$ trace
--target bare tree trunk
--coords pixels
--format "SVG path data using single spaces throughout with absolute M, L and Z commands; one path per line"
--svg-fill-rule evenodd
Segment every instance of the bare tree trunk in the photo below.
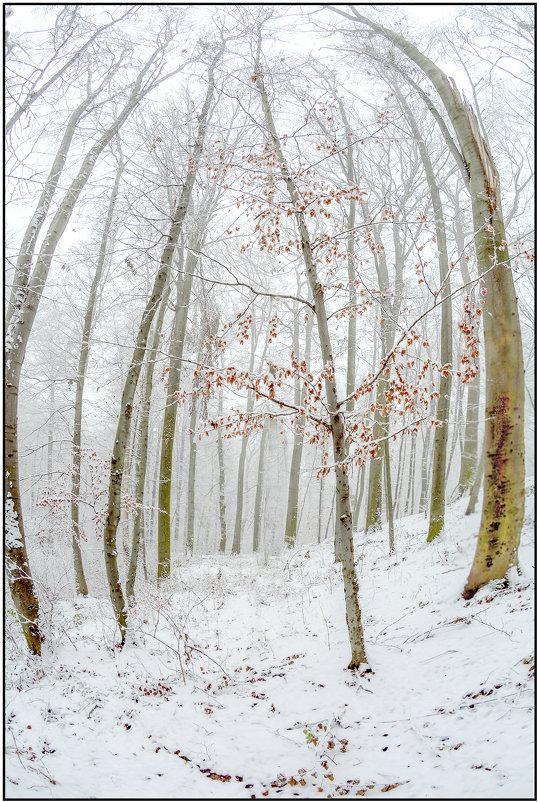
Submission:
M 478 455 L 479 401 L 480 403 L 480 369 L 474 378 L 469 381 L 467 392 L 467 405 L 463 447 L 461 455 L 460 472 L 458 486 L 458 497 L 463 496 L 473 484 Z
M 464 495 L 473 485 L 476 472 L 476 467 L 478 456 L 478 438 L 480 391 L 480 368 L 477 373 L 469 382 L 467 386 L 467 403 L 464 442 L 461 454 L 460 472 L 458 484 L 458 498 Z M 456 245 L 458 250 L 460 267 L 464 283 L 470 282 L 470 276 L 465 255 L 465 240 L 461 220 L 461 211 L 459 203 L 459 193 L 456 193 L 455 206 L 455 231 Z
M 427 513 L 427 502 L 429 486 L 428 461 L 428 457 L 430 448 L 431 434 L 431 425 L 425 431 L 422 450 L 421 463 L 421 490 L 419 504 L 419 512 Z
M 396 484 L 396 491 L 394 501 L 394 516 L 398 517 L 401 494 L 404 478 L 404 454 L 406 446 L 406 437 L 401 437 L 398 455 L 398 470 L 397 474 L 398 478 Z
M 23 236 L 17 259 L 15 274 L 6 317 L 6 329 L 12 321 L 12 317 L 15 311 L 20 305 L 28 286 L 37 241 L 42 227 L 48 213 L 62 173 L 73 138 L 79 123 L 91 107 L 93 101 L 102 90 L 116 67 L 94 91 L 88 92 L 87 96 L 71 114 L 50 170 L 37 203 L 35 210 Z
M 266 445 L 268 433 L 268 429 L 265 425 L 262 432 L 260 445 L 258 466 L 257 475 L 257 483 L 254 507 L 253 544 L 253 552 L 255 553 L 259 551 L 261 543 L 260 531 L 261 529 L 261 512 L 263 496 L 265 462 L 266 452 Z
M 233 540 L 231 554 L 240 554 L 241 548 L 242 522 L 243 511 L 245 467 L 247 452 L 248 436 L 246 433 L 242 439 L 241 450 L 239 458 L 237 478 L 237 497 L 235 518 Z M 253 374 L 256 347 L 258 336 L 256 332 L 255 321 L 255 316 L 253 316 L 251 327 L 251 350 L 249 372 Z M 255 398 L 254 393 L 248 389 L 246 405 L 246 420 L 252 413 L 254 408 Z M 263 363 L 266 352 L 266 346 L 260 363 Z
M 525 398 L 523 356 L 519 316 L 501 205 L 499 176 L 488 147 L 480 132 L 477 119 L 470 105 L 461 98 L 454 85 L 439 67 L 402 36 L 370 21 L 353 8 L 354 18 L 386 37 L 419 66 L 432 82 L 449 115 L 468 170 L 478 268 L 484 279 L 487 292 L 484 317 L 484 331 L 486 374 L 486 415 L 485 482 L 482 516 L 474 561 L 463 595 L 470 599 L 479 588 L 494 579 L 504 578 L 510 566 L 516 564 L 524 513 L 524 402 Z
M 294 435 L 289 477 L 288 499 L 285 532 L 285 545 L 292 548 L 296 542 L 298 523 L 298 507 L 300 476 L 303 448 L 303 435 L 301 430 L 305 423 L 303 416 L 296 424 Z M 311 359 L 311 339 L 314 320 L 313 315 L 309 315 L 306 326 L 305 360 L 307 372 L 309 372 Z M 298 311 L 294 318 L 293 333 L 293 348 L 296 358 L 300 359 Z M 305 389 L 300 388 L 300 380 L 296 380 L 294 402 L 297 407 L 302 406 L 305 396 Z
M 474 514 L 480 490 L 482 483 L 485 478 L 484 474 L 485 468 L 485 452 L 487 437 L 487 426 L 484 434 L 481 453 L 477 465 L 473 484 L 472 485 L 468 504 L 466 510 L 465 515 Z
M 406 504 L 405 513 L 414 514 L 415 475 L 416 470 L 416 437 L 411 440 L 410 451 L 409 472 Z
M 218 462 L 219 476 L 219 503 L 220 525 L 220 542 L 219 549 L 220 553 L 225 553 L 227 536 L 226 518 L 225 485 L 225 471 L 223 441 L 221 429 L 219 425 L 217 439 Z M 223 391 L 220 387 L 218 399 L 218 416 L 221 420 L 223 416 Z M 258 517 L 256 513 L 254 524 L 254 543 L 253 550 L 256 551 L 258 547 L 256 549 L 255 526 L 258 526 Z M 259 483 L 256 491 L 259 492 Z M 263 438 L 265 430 L 263 430 Z
M 124 643 L 127 624 L 127 609 L 120 582 L 117 563 L 116 532 L 120 515 L 120 492 L 124 465 L 125 453 L 131 422 L 132 406 L 146 347 L 149 331 L 168 279 L 170 267 L 190 201 L 204 142 L 214 89 L 214 69 L 221 54 L 221 49 L 213 60 L 208 71 L 208 87 L 205 100 L 199 118 L 198 130 L 188 170 L 169 233 L 167 243 L 163 251 L 151 295 L 142 316 L 135 346 L 123 391 L 117 429 L 112 453 L 107 515 L 104 530 L 104 555 L 111 599 L 121 637 L 121 647 Z
M 168 577 L 170 572 L 171 548 L 171 498 L 173 454 L 178 404 L 177 395 L 180 385 L 180 378 L 188 311 L 192 285 L 192 278 L 197 262 L 197 256 L 189 252 L 186 259 L 186 270 L 183 274 L 183 253 L 182 253 L 177 280 L 175 320 L 169 348 L 170 355 L 167 392 L 161 439 L 161 450 L 158 504 L 158 580 Z M 199 249 L 200 242 L 196 242 L 196 248 Z
M 113 187 L 110 198 L 105 220 L 95 272 L 91 286 L 85 314 L 77 374 L 75 404 L 72 467 L 71 514 L 73 532 L 72 543 L 76 589 L 78 594 L 87 595 L 88 589 L 84 572 L 80 542 L 79 507 L 81 471 L 82 419 L 84 389 L 89 353 L 89 342 L 92 329 L 94 314 L 98 291 L 108 250 L 109 239 L 115 205 L 124 164 L 120 157 Z
M 396 82 L 394 89 L 408 121 L 409 126 L 417 144 L 427 180 L 434 215 L 439 267 L 439 282 L 438 295 L 443 294 L 444 299 L 441 305 L 441 367 L 448 367 L 440 376 L 437 419 L 440 423 L 435 432 L 433 459 L 430 516 L 427 541 L 430 542 L 440 533 L 444 526 L 446 481 L 446 460 L 448 436 L 448 422 L 450 406 L 452 379 L 452 309 L 450 275 L 444 214 L 439 190 L 429 154 L 414 117 Z
M 324 492 L 324 488 L 325 476 L 323 475 L 320 480 L 319 496 L 318 505 L 318 516 L 317 539 L 317 543 L 321 544 L 322 522 L 322 512 Z
M 345 434 L 343 413 L 339 410 L 329 329 L 323 289 L 318 279 L 311 243 L 304 212 L 300 210 L 300 199 L 294 179 L 289 171 L 275 126 L 259 62 L 261 32 L 259 28 L 259 40 L 255 68 L 256 84 L 260 94 L 267 129 L 280 164 L 281 173 L 292 202 L 298 210 L 295 216 L 299 231 L 306 273 L 313 297 L 313 306 L 316 317 L 322 358 L 325 369 L 325 392 L 329 413 L 333 444 L 336 484 L 336 502 L 339 525 L 337 537 L 343 575 L 347 623 L 352 654 L 349 668 L 353 669 L 367 662 L 365 651 L 360 608 L 358 598 L 358 583 L 354 561 L 354 548 L 352 534 L 352 517 L 350 503 L 348 475 L 342 464 L 347 455 L 347 444 Z
M 383 354 L 387 354 L 393 348 L 397 321 L 402 301 L 404 256 L 398 233 L 398 220 L 396 219 L 393 231 L 395 262 L 395 289 L 393 303 L 386 299 L 387 310 L 380 326 L 380 335 Z M 380 528 L 382 519 L 383 469 L 384 454 L 382 448 L 369 463 L 368 498 L 366 516 L 366 531 L 373 531 Z M 386 404 L 387 381 L 381 377 L 377 383 L 376 408 L 374 413 L 373 432 L 373 439 L 377 441 L 389 434 L 389 414 L 383 411 Z M 373 238 L 377 247 L 373 255 L 381 297 L 388 293 L 390 285 L 387 261 L 379 226 L 373 226 Z M 365 201 L 361 201 L 364 219 L 367 223 L 371 216 Z
M 18 291 L 15 305 L 6 336 L 5 409 L 5 493 L 10 531 L 7 538 L 6 562 L 8 567 L 8 580 L 15 605 L 20 614 L 24 633 L 31 651 L 40 655 L 40 638 L 37 620 L 39 609 L 33 586 L 26 550 L 20 497 L 18 455 L 18 398 L 20 377 L 27 345 L 55 251 L 68 223 L 77 201 L 90 176 L 98 158 L 139 102 L 155 84 L 151 82 L 141 89 L 142 83 L 155 58 L 155 52 L 143 67 L 121 112 L 83 159 L 81 166 L 52 219 L 45 237 L 31 278 L 24 289 Z
M 358 523 L 360 515 L 361 504 L 364 492 L 365 474 L 366 469 L 364 464 L 360 469 L 359 475 L 359 479 L 357 485 L 357 490 L 355 498 L 355 502 L 353 518 L 353 531 L 357 531 L 358 527 Z
M 135 514 L 132 539 L 132 545 L 126 583 L 126 595 L 129 602 L 133 600 L 139 554 L 142 545 L 145 581 L 147 577 L 145 546 L 146 539 L 145 534 L 144 490 L 146 481 L 148 454 L 149 424 L 153 383 L 153 377 L 163 324 L 170 293 L 170 283 L 167 281 L 154 326 L 151 348 L 147 353 L 146 364 L 146 370 L 140 416 L 137 443 L 138 454 L 135 479 Z
M 455 450 L 460 433 L 462 418 L 462 411 L 463 393 L 464 387 L 463 383 L 459 383 L 457 388 L 454 408 L 455 410 L 453 425 L 453 432 L 450 450 L 448 457 L 446 471 L 446 483 L 448 482 Z
M 186 526 L 186 554 L 193 554 L 194 548 L 195 495 L 196 475 L 197 449 L 197 442 L 195 432 L 197 421 L 197 415 L 196 400 L 193 396 L 189 427 L 190 428 L 189 443 L 188 481 L 187 486 L 187 503 Z
M 393 512 L 391 484 L 390 456 L 388 439 L 385 439 L 383 444 L 386 488 L 386 503 L 389 532 L 389 552 L 391 556 L 395 553 L 394 517 Z

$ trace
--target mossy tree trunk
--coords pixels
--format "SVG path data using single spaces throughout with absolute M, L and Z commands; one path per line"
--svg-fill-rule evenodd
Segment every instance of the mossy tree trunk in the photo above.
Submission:
M 193 273 L 197 263 L 197 256 L 189 252 L 186 258 L 182 249 L 176 281 L 175 317 L 169 350 L 170 356 L 166 399 L 161 438 L 160 472 L 158 498 L 158 521 L 157 572 L 158 580 L 168 577 L 170 572 L 171 548 L 171 499 L 173 456 L 178 405 L 177 396 L 180 385 L 180 379 L 188 311 L 191 293 Z M 187 267 L 183 272 L 184 259 Z M 198 251 L 200 242 L 195 244 Z
M 170 283 L 167 281 L 160 306 L 155 321 L 150 350 L 146 354 L 146 369 L 139 420 L 139 428 L 137 440 L 137 459 L 135 477 L 135 513 L 132 538 L 132 545 L 126 583 L 126 595 L 130 603 L 134 596 L 136 578 L 139 555 L 145 544 L 145 530 L 144 493 L 147 471 L 149 431 L 149 425 L 154 372 L 164 319 L 170 293 Z

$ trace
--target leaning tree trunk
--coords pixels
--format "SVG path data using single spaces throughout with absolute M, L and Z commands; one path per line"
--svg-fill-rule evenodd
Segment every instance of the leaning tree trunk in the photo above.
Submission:
M 116 540 L 116 535 L 120 514 L 120 494 L 126 449 L 130 428 L 133 401 L 143 361 L 150 328 L 168 279 L 170 267 L 190 201 L 203 147 L 214 90 L 214 70 L 222 50 L 213 59 L 208 71 L 208 87 L 204 103 L 200 114 L 197 134 L 188 170 L 169 233 L 167 243 L 161 255 L 160 266 L 155 278 L 151 296 L 142 315 L 135 347 L 124 386 L 111 463 L 107 512 L 104 530 L 104 552 L 107 576 L 111 600 L 121 637 L 121 647 L 124 644 L 127 624 L 127 610 L 118 572 Z
M 522 344 L 518 308 L 507 243 L 501 205 L 499 176 L 492 157 L 479 129 L 478 123 L 471 106 L 460 97 L 453 83 L 440 68 L 403 37 L 369 20 L 353 9 L 354 18 L 386 37 L 416 63 L 432 82 L 445 107 L 457 137 L 468 172 L 478 269 L 484 279 L 487 292 L 484 319 L 485 366 L 486 374 L 486 445 L 483 456 L 485 480 L 482 515 L 475 557 L 463 594 L 466 599 L 472 597 L 478 589 L 493 579 L 503 578 L 511 566 L 516 564 L 524 513 L 525 470 L 524 459 L 524 412 L 525 390 Z
M 26 550 L 19 482 L 18 437 L 18 401 L 20 377 L 30 335 L 57 246 L 67 226 L 78 199 L 86 184 L 100 155 L 151 86 L 142 87 L 143 80 L 151 66 L 153 55 L 140 71 L 129 97 L 119 115 L 85 156 L 78 171 L 52 219 L 40 250 L 33 273 L 24 288 L 19 289 L 6 335 L 5 388 L 5 458 L 6 538 L 6 562 L 10 589 L 30 651 L 36 654 L 41 653 L 38 619 L 39 608 L 34 589 Z
M 6 330 L 9 325 L 21 295 L 26 289 L 29 279 L 37 241 L 44 222 L 47 216 L 63 170 L 71 144 L 79 122 L 96 95 L 97 91 L 88 95 L 82 103 L 74 110 L 70 116 L 50 170 L 44 184 L 34 212 L 23 236 L 17 259 L 15 274 L 6 317 Z
M 360 608 L 358 598 L 358 583 L 355 566 L 348 476 L 343 463 L 347 456 L 347 442 L 345 434 L 343 413 L 339 407 L 334 370 L 334 364 L 323 288 L 319 281 L 305 214 L 301 209 L 300 196 L 293 177 L 288 168 L 274 122 L 268 97 L 259 64 L 261 33 L 259 28 L 259 47 L 255 65 L 256 85 L 260 94 L 267 130 L 279 161 L 282 178 L 286 185 L 290 199 L 297 211 L 295 217 L 298 227 L 305 270 L 313 297 L 313 308 L 316 316 L 322 360 L 325 367 L 325 387 L 326 401 L 329 411 L 329 425 L 332 435 L 336 484 L 336 503 L 339 514 L 335 517 L 338 528 L 337 538 L 343 575 L 347 625 L 352 653 L 349 668 L 354 669 L 367 662 L 365 651 Z
M 84 321 L 76 384 L 72 469 L 71 516 L 73 532 L 72 543 L 76 590 L 80 595 L 88 595 L 88 590 L 83 565 L 80 543 L 79 503 L 80 495 L 81 469 L 82 417 L 84 389 L 89 352 L 89 345 L 98 291 L 108 250 L 109 239 L 115 204 L 124 165 L 122 159 L 119 162 L 113 187 L 110 198 L 100 245 L 96 269 L 91 286 Z

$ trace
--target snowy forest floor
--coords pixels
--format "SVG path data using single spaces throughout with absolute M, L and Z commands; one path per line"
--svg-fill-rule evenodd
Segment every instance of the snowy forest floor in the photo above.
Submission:
M 533 488 L 529 484 L 519 572 L 513 570 L 508 586 L 492 582 L 467 603 L 460 597 L 472 560 L 480 516 L 464 517 L 464 502 L 448 507 L 445 533 L 429 546 L 425 541 L 426 522 L 422 515 L 396 521 L 396 556 L 388 557 L 385 531 L 355 538 L 367 651 L 371 670 L 362 674 L 346 670 L 349 655 L 340 569 L 334 562 L 330 543 L 299 548 L 263 563 L 258 557 L 207 557 L 176 563 L 173 578 L 161 592 L 149 583 L 139 586 L 132 643 L 118 652 L 110 602 L 107 597 L 53 601 L 42 615 L 48 618 L 48 636 L 41 662 L 25 656 L 13 622 L 8 624 L 6 644 L 6 798 L 231 798 L 364 796 L 368 798 L 533 798 L 533 511 Z

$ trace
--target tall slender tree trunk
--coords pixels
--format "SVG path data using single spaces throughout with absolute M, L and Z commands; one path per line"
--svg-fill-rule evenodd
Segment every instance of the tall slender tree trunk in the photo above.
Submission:
M 479 407 L 480 403 L 481 372 L 479 368 L 476 374 L 467 384 L 467 405 L 463 447 L 461 453 L 460 471 L 458 485 L 458 498 L 462 497 L 465 493 L 471 489 L 475 478 L 478 454 Z M 467 283 L 471 280 L 465 256 L 465 237 L 463 232 L 458 194 L 456 194 L 455 207 L 455 231 L 456 245 L 458 250 L 460 267 L 464 283 Z
M 322 516 L 323 508 L 324 488 L 325 476 L 323 475 L 320 480 L 319 494 L 318 505 L 318 515 L 317 538 L 317 543 L 321 544 L 322 538 L 321 539 L 322 530 Z
M 257 482 L 254 506 L 253 544 L 253 552 L 255 553 L 259 551 L 261 544 L 261 529 L 262 517 L 261 515 L 262 509 L 266 451 L 266 446 L 268 434 L 268 429 L 266 425 L 262 431 L 259 454 L 257 474 Z
M 147 472 L 149 432 L 149 425 L 154 372 L 164 319 L 170 294 L 170 284 L 167 280 L 161 303 L 155 320 L 150 350 L 147 352 L 145 377 L 142 398 L 137 445 L 138 455 L 135 474 L 135 513 L 132 538 L 132 545 L 126 583 L 126 595 L 130 603 L 134 596 L 136 577 L 139 555 L 141 548 L 145 551 L 145 523 L 144 494 Z M 145 581 L 147 579 L 146 556 L 143 552 Z
M 301 430 L 305 423 L 304 416 L 298 420 L 295 428 L 294 435 L 289 477 L 288 499 L 285 530 L 285 545 L 292 548 L 296 542 L 298 523 L 299 487 L 304 438 Z M 311 341 L 314 316 L 309 314 L 306 326 L 305 360 L 306 366 L 306 371 L 309 372 L 311 359 Z M 300 362 L 299 330 L 298 313 L 294 317 L 293 332 L 293 348 L 296 357 Z M 299 379 L 295 385 L 294 403 L 298 407 L 302 406 L 305 396 L 305 389 L 301 388 Z
M 197 454 L 197 436 L 195 432 L 197 424 L 197 402 L 196 395 L 193 395 L 191 402 L 191 408 L 189 426 L 190 431 L 189 438 L 189 453 L 188 470 L 187 493 L 186 528 L 186 554 L 193 554 L 195 539 L 195 504 L 196 482 Z M 197 360 L 200 361 L 200 351 Z
M 389 531 L 389 551 L 390 555 L 395 554 L 395 545 L 394 522 L 391 485 L 390 452 L 388 440 L 386 438 L 383 444 L 384 459 L 386 487 L 386 506 Z
M 108 251 L 110 233 L 112 224 L 114 209 L 124 165 L 122 157 L 120 158 L 107 210 L 94 277 L 91 286 L 84 319 L 81 346 L 77 373 L 74 420 L 72 468 L 71 511 L 72 530 L 72 546 L 76 589 L 78 594 L 87 595 L 88 589 L 84 572 L 81 548 L 80 544 L 81 536 L 79 519 L 80 511 L 79 507 L 81 474 L 82 420 L 84 389 L 90 347 L 89 343 L 93 324 L 94 314 L 99 288 Z
M 409 507 L 408 510 L 411 515 L 414 514 L 415 490 L 416 466 L 416 450 L 417 440 L 415 436 L 411 442 L 411 448 L 409 468 L 409 479 L 407 495 L 409 503 Z
M 447 368 L 441 375 L 439 385 L 439 396 L 437 410 L 437 419 L 440 424 L 436 429 L 434 443 L 429 527 L 428 532 L 428 542 L 432 541 L 442 530 L 444 526 L 446 482 L 446 470 L 448 434 L 448 423 L 450 407 L 452 380 L 452 309 L 450 277 L 446 232 L 442 202 L 432 163 L 427 148 L 411 111 L 396 82 L 394 89 L 408 121 L 409 126 L 417 144 L 427 180 L 434 215 L 439 267 L 439 282 L 438 294 L 443 294 L 444 299 L 441 305 L 441 349 L 440 354 L 441 366 Z
M 345 434 L 343 412 L 339 409 L 333 359 L 323 287 L 319 282 L 305 215 L 301 208 L 299 195 L 294 179 L 289 171 L 275 126 L 259 62 L 261 39 L 261 32 L 259 28 L 259 40 L 255 66 L 256 82 L 260 95 L 267 129 L 280 164 L 282 178 L 285 183 L 292 203 L 298 211 L 295 216 L 298 227 L 304 264 L 313 299 L 313 306 L 316 317 L 322 360 L 325 367 L 325 391 L 329 414 L 329 424 L 332 435 L 335 468 L 338 529 L 337 538 L 342 568 L 347 622 L 352 655 L 348 668 L 354 669 L 367 661 L 365 651 L 360 608 L 358 598 L 358 582 L 354 560 L 354 548 L 352 534 L 352 518 L 350 502 L 348 476 L 343 463 L 347 455 L 347 444 Z
M 487 437 L 487 430 L 485 430 L 482 444 L 482 448 L 479 461 L 478 461 L 468 503 L 465 514 L 466 515 L 474 514 L 482 482 L 485 478 L 484 474 L 485 466 L 485 452 Z
M 51 168 L 45 182 L 31 219 L 24 233 L 17 259 L 14 281 L 12 286 L 6 318 L 6 329 L 12 321 L 12 315 L 23 299 L 30 277 L 32 264 L 39 235 L 52 203 L 70 148 L 77 126 L 92 103 L 104 86 L 104 81 L 94 92 L 90 92 L 87 96 L 72 113 L 69 118 Z
M 182 359 L 187 321 L 187 317 L 192 285 L 192 278 L 197 262 L 197 256 L 188 251 L 185 274 L 183 271 L 184 258 L 182 253 L 177 280 L 175 318 L 169 351 L 170 355 L 167 391 L 161 441 L 160 475 L 158 499 L 158 580 L 168 577 L 170 572 L 171 548 L 171 499 L 173 456 L 178 405 L 177 398 L 180 382 Z M 197 251 L 200 243 L 196 242 Z
M 167 243 L 161 255 L 160 266 L 155 278 L 152 294 L 143 313 L 122 396 L 120 412 L 112 453 L 107 514 L 104 530 L 104 552 L 109 591 L 121 637 L 121 647 L 124 643 L 127 624 L 127 609 L 120 581 L 117 562 L 116 533 L 120 514 L 120 493 L 126 449 L 131 422 L 132 406 L 143 360 L 150 328 L 168 279 L 170 267 L 190 201 L 204 142 L 214 90 L 214 70 L 223 50 L 223 46 L 211 63 L 208 72 L 208 87 L 205 99 L 199 118 L 198 129 L 188 170 L 169 233 Z
M 364 464 L 359 470 L 359 474 L 355 499 L 353 519 L 353 531 L 357 531 L 360 514 L 362 500 L 364 491 L 365 475 L 366 469 Z
M 225 470 L 223 439 L 221 431 L 221 426 L 218 427 L 217 442 L 219 481 L 219 506 L 220 528 L 220 540 L 219 549 L 220 553 L 225 553 L 227 537 L 226 515 Z M 223 391 L 220 387 L 218 398 L 218 416 L 220 420 L 223 416 Z M 258 525 L 257 515 L 255 515 L 254 528 L 254 543 L 253 550 L 256 551 L 255 525 Z M 257 489 L 259 492 L 259 483 Z
M 404 480 L 404 463 L 406 444 L 406 438 L 401 436 L 398 457 L 398 466 L 396 488 L 394 500 L 394 516 L 398 517 L 399 508 L 402 492 L 401 493 Z
M 245 466 L 246 462 L 248 440 L 248 436 L 246 433 L 242 439 L 241 449 L 238 463 L 237 482 L 237 496 L 234 529 L 232 547 L 231 553 L 235 555 L 240 554 L 241 549 L 242 523 L 244 496 Z M 255 352 L 258 337 L 256 333 L 255 318 L 253 315 L 251 327 L 251 350 L 249 371 L 252 375 L 254 368 Z M 246 419 L 252 414 L 254 408 L 255 396 L 251 390 L 248 390 L 246 404 Z M 266 350 L 266 346 L 261 363 L 262 364 Z
M 138 75 L 128 99 L 119 115 L 85 156 L 77 173 L 52 219 L 40 250 L 32 276 L 17 292 L 6 335 L 5 388 L 5 459 L 6 537 L 6 561 L 9 585 L 30 651 L 36 654 L 41 654 L 41 639 L 38 622 L 39 607 L 33 584 L 26 550 L 19 482 L 18 447 L 18 401 L 20 376 L 28 342 L 38 308 L 57 246 L 67 226 L 78 199 L 88 180 L 99 157 L 145 94 L 150 90 L 152 83 L 141 89 L 143 81 L 155 58 L 153 54 Z
M 241 548 L 242 525 L 244 494 L 245 467 L 247 452 L 248 438 L 246 434 L 242 439 L 238 465 L 237 478 L 237 498 L 232 549 L 231 553 L 236 555 L 240 554 Z M 249 415 L 253 410 L 253 403 L 251 391 L 249 391 L 246 409 L 246 414 Z
M 379 225 L 373 227 L 373 238 L 376 246 L 373 255 L 381 298 L 385 298 L 380 326 L 380 338 L 383 356 L 390 352 L 394 345 L 396 326 L 402 302 L 404 257 L 402 245 L 399 239 L 398 228 L 399 223 L 396 218 L 393 230 L 395 265 L 394 299 L 392 303 L 388 297 L 390 286 L 388 266 Z M 383 476 L 384 450 L 380 448 L 377 454 L 369 463 L 368 497 L 366 515 L 366 532 L 380 529 L 382 520 Z M 389 429 L 389 414 L 383 410 L 386 405 L 386 391 L 389 383 L 381 376 L 377 383 L 376 404 L 373 426 L 373 439 L 378 440 L 388 435 Z M 364 220 L 368 222 L 370 214 L 365 201 L 361 201 Z
M 470 381 L 467 390 L 467 401 L 466 416 L 463 447 L 461 456 L 459 482 L 458 483 L 458 497 L 464 495 L 472 486 L 474 479 L 478 456 L 478 439 L 479 417 L 480 389 L 480 370 Z
M 475 557 L 463 594 L 465 598 L 471 598 L 479 588 L 494 579 L 504 578 L 510 566 L 516 564 L 524 513 L 524 411 L 525 389 L 522 344 L 518 310 L 500 198 L 500 179 L 489 149 L 480 132 L 478 122 L 470 104 L 462 99 L 453 83 L 439 67 L 402 36 L 367 19 L 353 8 L 354 18 L 386 37 L 419 66 L 432 82 L 448 113 L 468 171 L 478 269 L 484 278 L 487 292 L 484 319 L 486 387 L 486 446 L 484 451 L 485 479 L 482 515 Z
M 419 503 L 419 512 L 427 513 L 427 502 L 429 486 L 428 459 L 431 441 L 431 426 L 425 428 L 421 460 L 421 489 Z

